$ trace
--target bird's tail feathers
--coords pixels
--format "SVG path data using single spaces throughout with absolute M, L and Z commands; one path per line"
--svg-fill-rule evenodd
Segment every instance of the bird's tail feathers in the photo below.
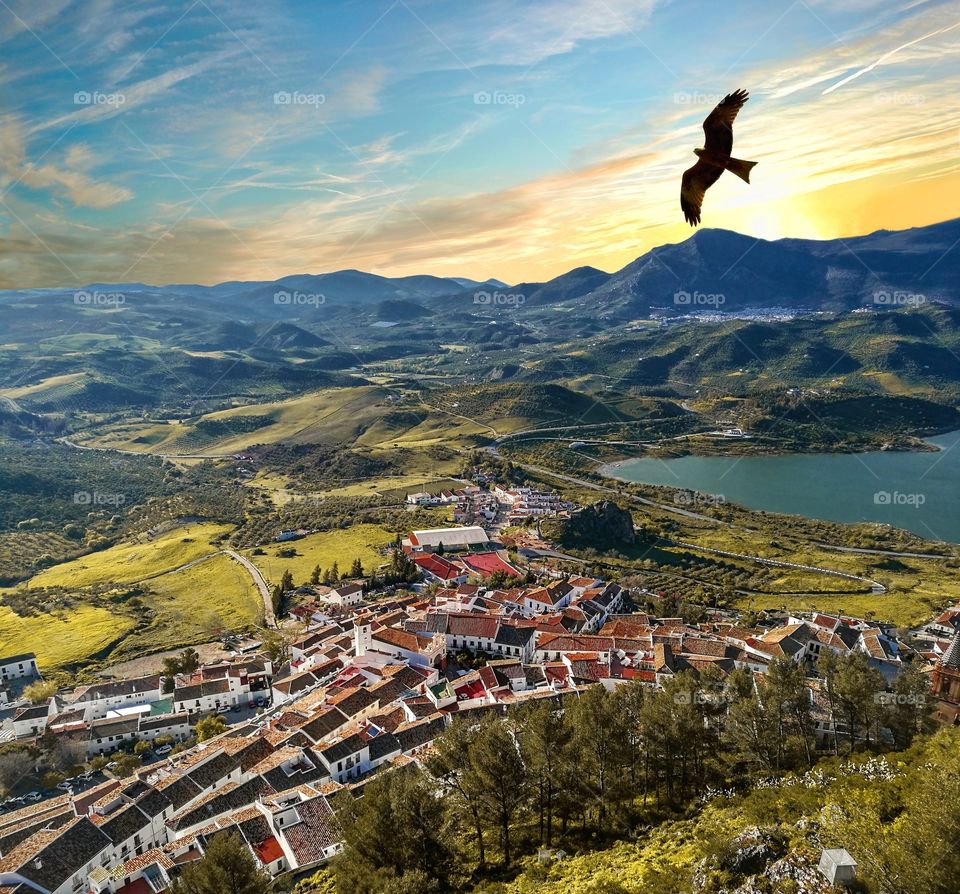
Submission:
M 730 157 L 728 162 L 726 168 L 749 184 L 750 180 L 750 175 L 751 169 L 758 163 L 754 161 L 746 161 Z

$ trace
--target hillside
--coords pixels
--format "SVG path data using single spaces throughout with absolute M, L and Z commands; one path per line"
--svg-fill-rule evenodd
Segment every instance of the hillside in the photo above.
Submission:
M 812 772 L 757 785 L 745 794 L 717 793 L 693 818 L 669 821 L 644 831 L 605 850 L 566 857 L 546 866 L 529 859 L 522 875 L 504 887 L 505 894 L 705 894 L 765 892 L 815 894 L 832 890 L 815 868 L 823 847 L 845 847 L 858 861 L 858 876 L 872 891 L 945 892 L 952 889 L 957 856 L 942 854 L 932 827 L 956 821 L 956 800 L 945 801 L 944 787 L 956 798 L 958 731 L 946 729 L 905 753 L 891 757 L 861 757 L 842 762 L 824 761 Z

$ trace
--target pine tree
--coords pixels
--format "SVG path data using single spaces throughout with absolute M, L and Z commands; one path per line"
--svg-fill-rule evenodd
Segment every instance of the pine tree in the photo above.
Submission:
M 186 865 L 173 883 L 172 894 L 268 894 L 272 889 L 272 881 L 269 875 L 259 869 L 251 852 L 238 835 L 231 833 L 219 833 L 210 839 L 203 858 L 195 863 Z
M 520 747 L 524 762 L 530 773 L 530 780 L 537 804 L 540 843 L 549 847 L 552 843 L 554 815 L 562 792 L 562 770 L 572 736 L 571 731 L 562 711 L 549 701 L 544 700 L 525 705 L 517 712 L 516 723 L 519 734 Z
M 509 867 L 512 861 L 511 828 L 513 821 L 527 798 L 527 776 L 524 764 L 511 729 L 497 717 L 487 716 L 483 721 L 469 753 L 470 769 L 469 774 L 473 779 L 473 784 L 480 793 L 480 799 L 487 821 L 499 830 L 503 866 Z
M 321 569 L 318 563 L 313 569 L 310 576 L 310 583 L 315 586 L 320 583 L 322 574 Z
M 367 784 L 362 799 L 344 794 L 336 806 L 344 850 L 334 865 L 338 890 L 355 894 L 380 894 L 385 891 L 430 891 L 439 889 L 439 880 L 445 880 L 451 868 L 452 858 L 443 833 L 443 801 L 436 796 L 436 783 L 423 771 L 413 766 L 381 774 Z

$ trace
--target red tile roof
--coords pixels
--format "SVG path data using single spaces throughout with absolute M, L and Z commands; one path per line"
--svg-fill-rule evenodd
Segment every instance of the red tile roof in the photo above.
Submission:
M 520 571 L 501 558 L 496 552 L 467 554 L 461 557 L 462 563 L 477 574 L 489 575 L 500 570 L 509 575 L 518 575 Z
M 274 836 L 269 837 L 254 847 L 257 856 L 262 864 L 266 865 L 285 856 L 280 844 Z
M 415 564 L 419 567 L 441 580 L 447 581 L 452 580 L 462 575 L 463 571 L 455 565 L 441 556 L 427 553 L 429 554 L 417 554 L 412 557 Z

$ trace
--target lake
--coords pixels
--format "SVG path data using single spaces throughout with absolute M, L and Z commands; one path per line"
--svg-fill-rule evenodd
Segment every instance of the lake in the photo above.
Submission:
M 647 457 L 607 465 L 604 473 L 623 480 L 690 489 L 702 493 L 690 503 L 690 509 L 723 501 L 735 502 L 751 508 L 842 522 L 880 522 L 903 528 L 930 539 L 960 542 L 960 448 L 960 431 L 927 439 L 941 450 L 927 453 L 883 452 L 852 454 L 798 454 L 742 457 L 688 456 L 664 460 Z

